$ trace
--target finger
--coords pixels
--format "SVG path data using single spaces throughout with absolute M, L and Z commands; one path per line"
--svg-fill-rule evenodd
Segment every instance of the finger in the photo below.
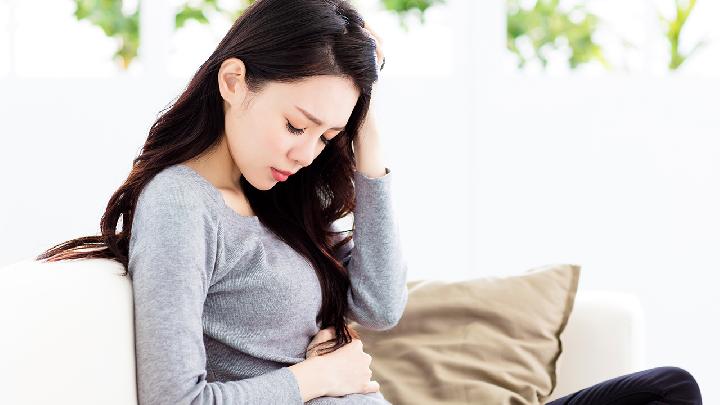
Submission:
M 382 64 L 383 59 L 384 57 L 384 53 L 382 50 L 382 46 L 380 42 L 378 41 L 377 37 L 373 36 L 370 32 L 366 30 L 366 33 L 368 33 L 370 37 L 374 39 L 375 40 L 376 48 L 376 61 L 378 65 Z
M 360 338 L 359 334 L 355 329 L 350 326 L 347 326 L 347 328 L 352 339 L 358 339 Z
M 378 392 L 379 390 L 379 383 L 376 381 L 372 380 L 368 382 L 365 387 L 364 393 Z
M 376 31 L 372 29 L 372 27 L 366 22 L 365 21 L 363 28 L 364 29 L 370 33 L 373 36 L 380 42 L 382 42 L 382 38 L 378 35 Z
M 379 47 L 379 41 L 375 35 L 372 32 L 365 28 L 362 28 L 366 35 L 374 40 L 377 46 Z
M 315 342 L 320 341 L 325 341 L 329 339 L 331 339 L 335 337 L 334 329 L 323 329 L 319 331 L 318 331 L 311 341 Z
M 378 48 L 382 47 L 383 42 L 381 38 L 376 34 L 375 34 L 368 30 L 365 30 L 366 34 L 374 40 Z
M 366 28 L 362 28 L 366 34 L 374 40 L 376 44 L 376 48 L 382 48 L 382 44 L 383 42 L 382 38 L 373 31 L 370 30 Z

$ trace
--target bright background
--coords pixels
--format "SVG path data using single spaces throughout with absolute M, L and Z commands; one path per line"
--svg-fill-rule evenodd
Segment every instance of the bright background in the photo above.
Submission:
M 606 21 L 595 36 L 616 68 L 608 71 L 595 62 L 570 70 L 561 51 L 554 54 L 546 70 L 533 63 L 520 70 L 505 46 L 505 8 L 503 0 L 452 0 L 427 10 L 425 24 L 410 18 L 407 32 L 400 27 L 396 16 L 382 9 L 375 0 L 355 1 L 384 41 L 387 63 L 378 87 L 377 105 L 387 164 L 394 174 L 394 194 L 411 278 L 460 279 L 475 277 L 513 275 L 547 263 L 576 263 L 583 266 L 580 288 L 620 290 L 639 296 L 647 315 L 646 368 L 670 364 L 688 369 L 697 378 L 706 404 L 720 403 L 716 369 L 720 361 L 720 305 L 716 293 L 720 279 L 720 99 L 720 1 L 699 0 L 682 37 L 688 43 L 707 41 L 677 72 L 667 70 L 668 51 L 655 13 L 672 11 L 673 0 L 592 0 L 582 3 Z M 109 197 L 125 179 L 157 113 L 172 101 L 230 26 L 222 19 L 203 25 L 192 22 L 173 34 L 170 2 L 146 2 L 142 55 L 124 72 L 112 60 L 115 42 L 90 23 L 74 20 L 72 0 L 0 0 L 0 185 L 0 266 L 29 257 L 58 242 L 99 232 L 99 221 Z

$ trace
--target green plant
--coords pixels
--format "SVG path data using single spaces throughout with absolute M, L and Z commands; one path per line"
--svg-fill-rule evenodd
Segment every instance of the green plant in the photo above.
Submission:
M 133 12 L 126 15 L 122 8 L 122 1 L 104 0 L 75 0 L 76 9 L 73 15 L 79 20 L 86 20 L 101 28 L 107 36 L 114 38 L 118 41 L 118 47 L 114 55 L 123 69 L 127 69 L 131 61 L 136 57 L 139 44 L 139 7 Z
M 231 9 L 226 9 L 221 6 L 217 0 L 201 0 L 199 5 L 195 6 L 189 1 L 182 5 L 176 15 L 175 28 L 180 29 L 188 20 L 195 20 L 201 23 L 207 24 L 209 22 L 208 17 L 211 13 L 218 13 L 233 21 L 255 0 L 242 0 L 235 3 L 239 3 L 238 7 Z
M 126 13 L 123 9 L 123 0 L 74 0 L 75 6 L 74 16 L 79 20 L 86 20 L 102 29 L 105 35 L 118 40 L 118 47 L 114 55 L 123 70 L 127 68 L 137 55 L 140 43 L 139 26 L 140 5 L 130 13 Z M 220 6 L 218 0 L 205 0 L 193 1 L 189 0 L 180 6 L 175 17 L 175 28 L 179 29 L 192 19 L 202 23 L 208 23 L 208 16 L 212 13 L 219 13 L 234 20 L 254 0 L 241 0 L 239 6 L 231 11 Z
M 402 28 L 408 30 L 407 19 L 409 15 L 417 15 L 421 23 L 425 24 L 425 12 L 431 7 L 438 4 L 444 4 L 446 0 L 381 0 L 384 8 L 397 14 Z
M 559 0 L 537 0 L 533 7 L 528 9 L 522 7 L 519 0 L 507 0 L 507 48 L 518 56 L 518 65 L 521 69 L 528 61 L 537 59 L 543 68 L 547 67 L 548 53 L 559 50 L 564 46 L 568 47 L 570 51 L 568 61 L 570 68 L 575 69 L 581 64 L 596 60 L 606 67 L 610 67 L 603 53 L 602 48 L 593 39 L 593 34 L 597 27 L 599 20 L 597 16 L 591 13 L 582 5 L 577 5 L 567 10 L 562 9 Z M 527 39 L 533 49 L 527 51 L 521 50 L 519 44 Z
M 85 20 L 100 27 L 106 35 L 118 40 L 118 47 L 115 56 L 122 68 L 126 70 L 132 61 L 136 57 L 140 43 L 139 26 L 139 17 L 140 9 L 139 5 L 132 13 L 126 14 L 123 10 L 123 0 L 74 0 L 76 7 L 74 14 L 77 20 Z M 175 28 L 179 29 L 191 20 L 206 24 L 210 21 L 208 17 L 215 12 L 233 21 L 255 0 L 240 0 L 232 9 L 221 5 L 219 0 L 185 0 L 179 7 L 175 17 Z M 408 29 L 405 20 L 409 14 L 419 14 L 420 22 L 425 23 L 425 11 L 434 5 L 443 3 L 447 0 L 382 0 L 383 7 L 397 14 L 403 28 Z
M 681 53 L 679 48 L 680 42 L 680 36 L 685 25 L 696 4 L 696 0 L 675 0 L 675 14 L 673 18 L 667 18 L 661 15 L 659 17 L 664 30 L 665 37 L 669 43 L 670 51 L 670 60 L 668 66 L 670 70 L 677 70 L 697 49 L 705 44 L 705 40 L 697 43 L 685 54 Z

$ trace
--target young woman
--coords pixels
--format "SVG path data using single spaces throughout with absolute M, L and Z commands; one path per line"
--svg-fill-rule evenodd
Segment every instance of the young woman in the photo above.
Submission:
M 157 119 L 125 183 L 114 193 L 101 220 L 102 235 L 77 238 L 55 246 L 37 258 L 52 261 L 83 258 L 111 258 L 125 264 L 133 283 L 138 397 L 140 405 L 153 404 L 388 404 L 371 378 L 370 359 L 354 331 L 347 327 L 348 319 L 381 331 L 398 323 L 407 302 L 406 267 L 400 248 L 399 229 L 391 199 L 392 175 L 380 158 L 380 141 L 370 106 L 372 88 L 384 63 L 380 38 L 366 25 L 360 15 L 344 0 L 258 0 L 238 19 L 174 104 Z M 657 381 L 674 381 L 665 394 L 690 398 L 690 376 L 670 369 L 658 373 Z M 641 392 L 645 386 L 622 381 L 600 391 Z M 337 222 L 352 211 L 354 228 L 344 235 Z M 587 393 L 565 403 L 591 403 Z
M 380 138 L 369 110 L 372 88 L 384 60 L 378 39 L 351 5 L 341 0 L 258 0 L 241 15 L 171 108 L 156 120 L 126 182 L 112 196 L 101 222 L 102 235 L 72 239 L 45 252 L 38 259 L 112 258 L 124 263 L 132 279 L 134 295 L 138 396 L 140 404 L 294 404 L 320 397 L 312 403 L 387 404 L 370 374 L 370 357 L 346 325 L 349 319 L 374 329 L 387 329 L 397 324 L 407 302 L 406 273 L 391 197 L 392 174 L 380 159 Z M 341 232 L 338 220 L 353 212 L 353 226 L 350 234 Z M 317 347 L 333 329 L 331 343 Z M 122 231 L 116 231 L 122 216 Z

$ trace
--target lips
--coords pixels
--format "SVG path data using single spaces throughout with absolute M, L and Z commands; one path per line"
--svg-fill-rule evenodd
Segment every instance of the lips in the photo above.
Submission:
M 278 172 L 284 174 L 284 175 L 289 176 L 293 174 L 292 172 L 283 171 L 275 168 L 272 169 L 274 169 Z
M 275 168 L 271 168 L 272 175 L 275 180 L 278 181 L 282 182 L 286 181 L 289 177 L 291 175 L 282 173 L 276 169 Z

